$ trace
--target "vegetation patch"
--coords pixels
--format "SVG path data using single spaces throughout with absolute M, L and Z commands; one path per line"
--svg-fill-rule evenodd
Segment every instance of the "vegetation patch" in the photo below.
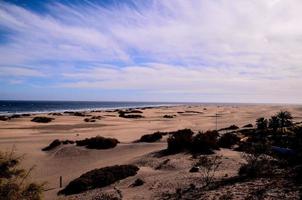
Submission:
M 121 180 L 127 178 L 127 177 L 136 175 L 139 169 L 137 166 L 133 165 L 113 165 L 115 166 L 106 167 L 90 171 L 82 175 L 69 183 L 63 190 L 59 191 L 59 194 L 63 194 L 68 195 L 80 193 L 89 190 L 97 188 L 101 188 L 109 185 L 119 180 Z
M 235 130 L 239 129 L 239 127 L 235 125 L 231 125 L 231 126 L 224 128 L 218 130 L 218 131 L 222 131 Z
M 50 113 L 47 115 L 58 116 L 62 116 L 64 114 L 60 113 Z
M 131 187 L 137 187 L 142 185 L 146 182 L 145 181 L 139 178 L 135 180 L 130 186 Z
M 184 129 L 173 132 L 169 132 L 170 135 L 167 141 L 168 143 L 167 152 L 170 153 L 177 153 L 181 152 L 188 151 L 192 153 L 209 154 L 213 153 L 213 150 L 219 149 L 218 143 L 217 139 L 219 135 L 217 131 L 213 131 L 201 132 L 194 136 L 193 137 L 194 133 L 192 130 L 188 129 Z
M 0 116 L 0 121 L 5 121 L 10 120 L 10 117 L 6 116 Z
M 84 122 L 96 122 L 96 120 L 94 119 L 89 118 L 86 118 L 85 117 Z
M 40 123 L 48 123 L 52 121 L 53 120 L 55 119 L 53 118 L 45 117 L 37 116 L 39 117 L 35 117 L 30 121 Z
M 228 133 L 224 134 L 219 138 L 218 143 L 220 147 L 225 148 L 230 148 L 234 145 L 239 143 L 240 139 L 236 134 L 232 133 Z
M 208 154 L 212 154 L 214 150 L 218 150 L 219 148 L 218 144 L 218 140 L 217 140 L 219 135 L 217 131 L 209 131 L 205 132 L 200 132 L 195 136 L 192 139 L 192 141 L 190 147 L 192 152 L 195 153 Z
M 89 149 L 106 149 L 113 148 L 120 142 L 117 139 L 113 138 L 107 138 L 100 136 L 95 136 L 97 137 L 87 138 L 83 140 L 80 140 L 76 141 L 76 145 L 79 146 L 84 146 Z
M 63 143 L 59 140 L 57 139 L 52 142 L 46 147 L 41 150 L 43 151 L 49 151 L 61 145 Z
M 247 124 L 242 127 L 243 128 L 253 128 L 253 124 Z
M 194 133 L 191 129 L 183 129 L 172 133 L 169 137 L 167 141 L 168 145 L 167 150 L 169 153 L 176 153 L 189 150 L 191 147 L 192 141 L 192 137 Z
M 158 141 L 162 139 L 162 133 L 160 132 L 156 132 L 152 134 L 147 134 L 142 136 L 137 142 L 145 142 L 150 143 Z
M 164 115 L 163 118 L 172 118 L 176 117 L 176 115 Z
M 130 110 L 122 111 L 124 110 L 119 110 L 118 113 L 119 113 L 119 117 L 126 118 L 143 118 L 143 116 L 138 113 L 142 113 L 142 111 L 136 110 Z
M 244 176 L 248 178 L 256 178 L 269 177 L 274 175 L 277 165 L 277 161 L 270 156 L 269 157 L 270 151 L 270 146 L 264 143 L 257 143 L 250 146 L 247 152 L 242 154 L 243 157 L 246 161 L 246 163 L 241 166 L 238 172 L 240 176 Z
M 14 118 L 21 118 L 21 115 L 19 114 L 15 114 L 9 117 L 13 119 Z
M 101 120 L 102 116 L 93 116 L 89 118 L 85 118 L 84 121 L 87 122 L 96 122 L 96 120 Z
M 28 182 L 28 178 L 32 169 L 28 170 L 23 169 L 19 166 L 21 162 L 22 157 L 19 157 L 15 155 L 14 151 L 10 152 L 0 152 L 0 196 L 1 200 L 42 200 L 42 192 L 44 188 L 43 185 L 32 182 Z

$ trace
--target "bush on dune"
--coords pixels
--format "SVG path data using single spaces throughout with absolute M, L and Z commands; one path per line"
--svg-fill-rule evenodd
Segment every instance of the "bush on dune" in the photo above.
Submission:
M 68 195 L 80 193 L 91 189 L 100 188 L 107 186 L 119 180 L 121 180 L 127 178 L 127 177 L 136 175 L 139 169 L 137 166 L 133 165 L 116 165 L 114 166 L 106 167 L 90 171 L 82 175 L 78 178 L 70 182 L 64 189 L 59 192 L 59 194 L 63 194 Z
M 158 141 L 162 139 L 162 135 L 161 132 L 156 132 L 152 134 L 147 134 L 142 136 L 138 141 L 139 142 L 145 142 L 149 143 Z
M 240 176 L 244 176 L 248 178 L 255 178 L 268 177 L 273 175 L 276 164 L 275 162 L 270 155 L 271 146 L 269 144 L 265 143 L 255 143 L 250 145 L 242 155 L 243 157 L 246 161 L 246 163 L 241 166 L 239 170 L 239 174 Z
M 46 147 L 41 150 L 43 151 L 48 151 L 53 149 L 61 145 L 63 143 L 59 140 L 57 139 L 52 142 Z
M 193 153 L 209 154 L 213 153 L 213 150 L 219 149 L 218 143 L 217 139 L 219 135 L 217 131 L 215 131 L 199 132 L 195 137 L 193 131 L 189 129 L 182 129 L 184 130 L 179 130 L 175 132 L 171 132 L 169 137 L 167 141 L 168 143 L 167 153 L 177 153 L 185 151 L 189 151 Z
M 223 131 L 226 130 L 224 131 L 231 130 L 235 130 L 239 129 L 239 127 L 235 125 L 231 125 L 231 126 L 224 128 L 223 128 L 218 131 Z
M 13 118 L 11 119 L 16 118 L 21 118 L 21 115 L 17 114 L 15 114 L 9 117 Z
M 84 122 L 96 122 L 96 120 L 94 119 L 89 118 L 86 118 L 85 117 Z
M 74 144 L 75 142 L 71 140 L 65 140 L 61 141 L 57 139 L 56 139 L 49 144 L 49 145 L 42 149 L 42 151 L 49 151 L 54 149 L 62 144 L 65 145 L 70 144 Z
M 22 157 L 17 157 L 14 152 L 14 151 L 5 153 L 0 151 L 0 196 L 1 200 L 38 200 L 42 199 L 42 195 L 43 185 L 28 182 L 27 180 L 31 171 L 32 170 L 25 170 L 19 167 Z
M 194 133 L 191 129 L 181 129 L 183 130 L 179 130 L 170 135 L 167 141 L 168 142 L 168 146 L 167 151 L 171 153 L 177 153 L 182 151 L 189 150 L 192 142 L 192 137 Z
M 120 142 L 117 139 L 113 138 L 107 138 L 100 136 L 95 136 L 97 137 L 87 138 L 83 140 L 80 140 L 76 141 L 76 145 L 79 146 L 84 146 L 89 149 L 106 149 L 113 148 Z
M 163 118 L 174 118 L 176 116 L 174 115 L 164 115 Z
M 37 116 L 39 117 L 35 117 L 30 121 L 40 123 L 48 123 L 52 121 L 53 120 L 55 119 L 53 118 L 45 117 L 41 117 Z
M 119 142 L 117 139 L 113 138 L 107 138 L 99 136 L 95 136 L 97 137 L 87 138 L 83 140 L 74 141 L 70 140 L 65 140 L 61 141 L 57 139 L 52 142 L 46 147 L 41 150 L 44 151 L 49 151 L 54 149 L 62 144 L 64 145 L 77 143 L 75 144 L 78 146 L 84 146 L 89 149 L 105 149 L 114 148 Z
M 0 116 L 0 121 L 5 121 L 10 120 L 10 117 L 4 116 Z
M 119 110 L 118 113 L 119 113 L 119 117 L 126 118 L 143 118 L 142 114 L 141 116 L 140 113 L 142 113 L 142 111 L 136 110 L 130 110 L 122 111 L 124 110 Z
M 242 127 L 244 128 L 253 128 L 253 124 L 247 124 Z
M 138 110 L 130 110 L 126 112 L 130 113 L 144 113 L 142 111 Z
M 61 143 L 65 145 L 68 144 L 74 144 L 75 142 L 71 140 L 65 140 L 60 142 L 63 142 Z
M 220 147 L 225 148 L 230 148 L 234 145 L 238 143 L 240 140 L 240 139 L 236 134 L 230 133 L 225 133 L 227 134 L 223 134 L 219 139 L 218 142 Z
M 192 152 L 196 153 L 209 154 L 213 153 L 213 151 L 219 149 L 218 142 L 217 138 L 218 138 L 219 135 L 217 131 L 208 131 L 206 132 L 200 132 L 194 137 L 193 138 L 191 148 L 192 148 Z

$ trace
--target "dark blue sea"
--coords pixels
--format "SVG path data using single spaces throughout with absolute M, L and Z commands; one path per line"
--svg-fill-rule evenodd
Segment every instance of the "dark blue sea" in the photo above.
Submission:
M 56 112 L 71 111 L 94 110 L 104 110 L 108 109 L 127 108 L 152 107 L 159 106 L 178 105 L 181 103 L 177 103 L 143 102 L 108 102 L 86 101 L 14 101 L 0 100 L 0 115 L 16 114 L 31 113 L 41 113 Z

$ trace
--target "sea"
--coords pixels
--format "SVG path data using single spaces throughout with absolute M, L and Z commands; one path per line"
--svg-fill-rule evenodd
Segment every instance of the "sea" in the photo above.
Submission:
M 151 107 L 166 106 L 177 105 L 181 105 L 181 103 L 165 102 L 166 103 L 160 102 L 128 102 L 94 101 L 28 101 L 6 100 L 0 100 L 0 115 L 24 114 L 27 113 L 48 113 L 53 112 L 76 111 L 81 111 L 100 110 L 104 110 L 126 108 L 132 108 Z

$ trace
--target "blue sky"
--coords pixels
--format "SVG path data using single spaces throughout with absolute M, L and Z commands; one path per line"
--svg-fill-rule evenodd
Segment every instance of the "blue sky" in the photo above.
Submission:
M 165 101 L 275 103 L 301 103 L 302 97 L 302 78 L 302 28 L 300 24 L 302 5 L 300 0 L 283 1 L 279 0 L 248 0 L 244 1 L 212 0 L 184 0 L 112 1 L 108 0 L 78 1 L 64 0 L 58 1 L 24 0 L 0 1 L 0 99 L 45 100 L 66 100 Z

